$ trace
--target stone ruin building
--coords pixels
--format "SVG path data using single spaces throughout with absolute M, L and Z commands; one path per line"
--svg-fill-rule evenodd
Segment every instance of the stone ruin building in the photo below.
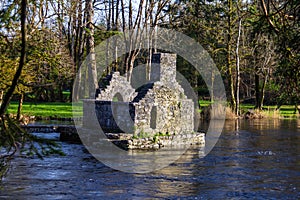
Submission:
M 88 100 L 84 101 L 84 116 L 90 115 L 91 109 L 95 109 L 98 122 L 105 132 L 126 133 L 146 133 L 152 135 L 159 133 L 179 134 L 180 133 L 194 133 L 194 102 L 184 94 L 184 90 L 176 80 L 176 54 L 163 53 L 153 54 L 150 77 L 150 81 L 137 89 L 134 89 L 124 76 L 120 76 L 118 71 L 109 76 L 107 80 L 108 84 L 103 88 L 100 89 L 100 93 L 98 93 L 95 100 Z M 86 124 L 92 123 L 89 118 L 85 118 L 83 123 Z

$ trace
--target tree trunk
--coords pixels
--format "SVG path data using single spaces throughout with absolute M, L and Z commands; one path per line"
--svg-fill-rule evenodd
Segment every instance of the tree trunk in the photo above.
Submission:
M 260 90 L 260 85 L 259 87 L 260 83 L 259 76 L 258 74 L 255 74 L 255 92 L 256 104 L 255 108 L 259 109 L 260 110 L 261 110 L 261 106 L 260 104 L 261 100 L 260 93 L 261 95 Z
M 88 71 L 89 93 L 89 97 L 93 99 L 95 98 L 96 89 L 98 88 L 97 73 L 95 56 L 94 41 L 94 35 L 93 16 L 94 16 L 93 1 L 91 0 L 86 0 L 86 13 L 87 21 L 86 19 L 87 24 L 86 29 L 87 27 L 87 48 L 86 46 L 87 52 L 87 59 Z
M 232 0 L 229 0 L 229 8 L 227 22 L 228 29 L 228 33 L 227 38 L 228 36 L 227 47 L 227 63 L 228 77 L 230 90 L 231 96 L 231 107 L 233 111 L 235 110 L 236 106 L 235 91 L 234 84 L 234 80 L 232 71 L 231 58 L 231 43 L 232 31 L 231 27 L 232 21 L 231 17 L 232 7 Z
M 0 90 L 0 107 L 2 105 L 3 95 L 4 91 L 3 93 L 3 90 Z
M 263 104 L 265 95 L 265 89 L 267 82 L 268 77 L 265 77 L 262 87 L 260 93 L 260 97 L 259 108 L 262 109 L 263 108 Z
M 114 47 L 115 45 L 114 52 L 114 61 L 115 69 L 116 71 L 120 71 L 123 70 L 119 68 L 118 57 L 118 48 L 116 42 L 116 40 L 114 40 Z M 118 31 L 119 29 L 119 20 L 118 22 L 119 14 L 119 0 L 116 1 L 116 6 L 115 13 L 116 13 L 114 25 L 114 31 Z
M 115 24 L 115 30 L 118 31 L 119 29 L 119 6 L 120 0 L 117 0 L 116 5 L 116 9 L 115 13 L 116 11 Z
M 230 62 L 228 63 L 227 63 L 229 80 L 229 84 L 231 97 L 231 104 L 232 110 L 235 110 L 236 106 L 235 91 L 234 84 L 234 80 L 232 71 L 232 67 L 230 63 L 231 63 L 230 55 L 231 54 L 227 55 L 227 62 Z M 231 50 L 230 46 L 228 49 L 231 51 Z
M 116 9 L 115 11 L 114 9 L 115 5 L 114 4 L 114 0 L 113 0 L 111 4 L 112 4 L 112 27 L 113 31 L 117 31 L 118 29 L 117 25 L 118 21 L 118 5 L 119 7 L 118 3 L 118 0 L 117 0 Z M 116 40 L 113 40 L 113 46 L 115 47 L 112 52 L 114 57 L 113 56 L 112 68 L 113 66 L 113 71 L 119 71 L 118 64 L 117 59 L 118 61 L 118 51 L 116 43 Z M 116 17 L 115 15 L 116 12 Z
M 63 88 L 62 84 L 59 84 L 58 87 L 58 93 L 59 101 L 61 102 L 65 102 L 64 96 L 63 93 Z
M 3 101 L 0 108 L 0 116 L 3 116 L 5 113 L 7 109 L 13 94 L 18 83 L 18 81 L 22 73 L 22 70 L 24 66 L 26 58 L 26 16 L 27 4 L 27 0 L 22 0 L 21 3 L 21 18 L 20 16 L 21 24 L 21 53 L 19 63 L 19 65 L 12 81 L 12 83 L 5 95 L 3 99 Z
M 215 75 L 214 70 L 211 70 L 211 95 L 210 93 L 211 97 L 211 100 L 210 100 L 212 104 L 214 101 L 214 85 Z M 197 83 L 197 78 L 196 81 Z M 197 89 L 197 84 L 196 87 Z
M 146 68 L 146 79 L 149 81 L 151 77 L 150 78 L 151 70 L 152 61 L 153 49 L 153 37 L 155 37 L 155 35 L 154 35 L 156 30 L 155 28 L 149 27 L 146 26 L 145 29 L 146 27 L 146 32 L 149 32 L 149 40 L 147 42 L 149 54 L 149 58 L 147 59 Z
M 57 97 L 56 92 L 55 94 L 55 89 L 54 88 L 56 87 L 49 87 L 51 88 L 47 89 L 47 98 L 46 96 L 47 100 L 45 101 L 49 101 L 52 102 L 56 101 Z
M 22 109 L 23 103 L 24 95 L 22 92 L 19 97 L 19 100 L 17 114 L 17 120 L 20 120 L 21 116 Z
M 80 97 L 81 92 L 80 87 L 82 76 L 81 70 L 78 70 L 76 79 L 75 80 L 73 91 L 71 91 L 71 99 L 72 97 L 71 101 L 76 102 L 78 102 L 81 96 Z
M 121 0 L 121 5 L 122 19 L 122 30 L 125 31 L 126 24 L 125 19 L 125 11 L 124 0 Z
M 131 30 L 133 25 L 133 23 L 132 20 L 133 22 L 132 15 L 133 11 L 132 10 L 132 0 L 129 0 L 129 7 L 128 22 L 128 26 L 129 30 Z
M 77 79 L 74 86 L 74 90 L 72 92 L 71 98 L 72 98 L 73 95 L 73 99 L 70 100 L 72 101 L 72 100 L 76 102 L 79 101 L 80 95 L 82 91 L 81 92 L 81 87 L 79 87 L 82 82 L 82 78 L 81 73 L 82 71 L 80 67 L 82 63 L 82 60 L 84 52 L 83 48 L 84 48 L 83 30 L 84 30 L 82 26 L 83 22 L 82 7 L 82 3 L 80 0 L 79 5 L 78 11 L 79 10 L 77 21 L 78 20 L 78 42 L 78 46 L 76 63 Z
M 134 61 L 136 57 L 132 55 L 130 56 L 129 65 L 129 69 L 127 73 L 127 78 L 128 82 L 131 82 L 132 74 L 134 65 Z
M 107 27 L 107 31 L 109 31 L 111 28 L 111 9 L 112 11 L 111 6 L 111 5 L 110 1 L 112 0 L 108 0 L 108 2 L 106 2 L 105 3 L 105 9 L 107 9 L 107 3 L 108 3 L 108 14 L 106 14 Z
M 240 92 L 240 66 L 239 49 L 239 43 L 241 32 L 241 24 L 242 20 L 240 19 L 239 18 L 238 33 L 238 34 L 236 46 L 236 102 L 235 113 L 238 117 L 239 113 L 239 108 Z

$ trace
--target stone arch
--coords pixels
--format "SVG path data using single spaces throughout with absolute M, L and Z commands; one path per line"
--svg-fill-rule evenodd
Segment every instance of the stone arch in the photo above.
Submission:
M 112 101 L 115 102 L 124 102 L 122 95 L 118 92 L 113 96 Z
M 135 90 L 127 80 L 126 77 L 120 76 L 119 72 L 115 72 L 112 76 L 112 78 L 109 84 L 106 88 L 101 90 L 97 98 L 96 97 L 97 100 L 106 101 L 114 101 L 114 97 L 116 97 L 116 94 L 119 98 L 120 96 L 122 97 L 122 101 L 127 102 L 131 102 L 137 94 L 135 91 Z

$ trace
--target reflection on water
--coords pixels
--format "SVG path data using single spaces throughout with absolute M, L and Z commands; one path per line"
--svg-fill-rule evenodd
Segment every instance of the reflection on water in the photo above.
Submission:
M 300 120 L 254 120 L 250 121 L 227 121 L 220 139 L 209 155 L 203 158 L 199 158 L 199 149 L 195 147 L 189 150 L 176 162 L 161 170 L 146 174 L 130 174 L 114 170 L 105 166 L 92 157 L 82 145 L 62 143 L 67 156 L 63 157 L 48 157 L 44 160 L 16 158 L 13 162 L 13 166 L 9 174 L 3 181 L 0 192 L 0 199 L 104 199 L 157 199 L 162 198 L 175 199 L 179 198 L 228 199 L 300 199 L 300 193 Z
M 104 134 L 100 132 L 96 132 L 90 128 L 83 130 L 80 134 L 81 139 L 83 143 L 88 150 L 96 159 L 100 161 L 107 166 L 120 171 L 131 173 L 147 173 L 155 171 L 167 167 L 171 163 L 173 163 L 180 158 L 183 153 L 190 147 L 190 143 L 186 142 L 169 147 L 153 151 L 154 150 L 146 151 L 131 151 L 133 150 L 126 151 L 122 150 L 111 142 L 107 140 L 107 138 Z M 184 139 L 188 140 L 187 138 Z

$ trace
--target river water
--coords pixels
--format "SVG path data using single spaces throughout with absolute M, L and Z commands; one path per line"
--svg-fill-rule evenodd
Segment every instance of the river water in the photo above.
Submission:
M 110 168 L 93 158 L 81 144 L 62 143 L 62 147 L 67 156 L 49 156 L 41 160 L 37 158 L 15 158 L 12 162 L 12 166 L 9 172 L 0 185 L 0 199 L 159 199 L 163 198 L 168 199 L 300 199 L 300 119 L 296 120 L 275 120 L 227 121 L 220 139 L 212 151 L 205 158 L 199 158 L 199 149 L 195 147 L 189 150 L 176 162 L 161 170 L 145 174 L 132 174 L 119 171 Z M 58 134 L 50 134 L 49 137 L 58 139 Z

